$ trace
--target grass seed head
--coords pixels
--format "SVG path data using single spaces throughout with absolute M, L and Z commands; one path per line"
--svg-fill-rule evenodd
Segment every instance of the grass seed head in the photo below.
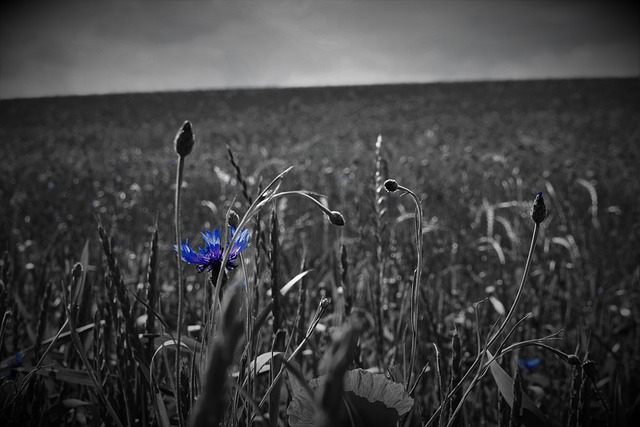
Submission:
M 177 134 L 174 140 L 175 150 L 180 157 L 184 157 L 191 153 L 195 142 L 194 133 L 193 135 L 191 124 L 189 121 L 185 121 L 185 122 L 180 130 Z

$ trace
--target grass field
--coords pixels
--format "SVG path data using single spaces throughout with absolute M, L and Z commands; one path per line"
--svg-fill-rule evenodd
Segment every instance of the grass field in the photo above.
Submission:
M 265 89 L 67 97 L 0 101 L 0 136 L 4 158 L 0 168 L 0 248 L 5 254 L 1 266 L 0 315 L 5 314 L 0 333 L 0 420 L 8 425 L 81 425 L 174 424 L 203 410 L 194 403 L 201 394 L 222 407 L 217 416 L 226 425 L 307 425 L 286 410 L 300 403 L 302 384 L 321 375 L 351 378 L 358 368 L 384 372 L 396 383 L 413 385 L 411 410 L 394 409 L 405 425 L 517 425 L 518 398 L 512 393 L 512 378 L 549 419 L 523 414 L 525 425 L 622 425 L 640 417 L 640 148 L 640 86 L 637 79 L 599 79 L 286 89 Z M 304 190 L 346 218 L 345 227 L 334 227 L 312 201 L 295 195 L 274 198 L 246 223 L 252 245 L 244 251 L 242 265 L 228 273 L 225 289 L 241 289 L 244 324 L 240 329 L 206 322 L 214 313 L 208 274 L 183 263 L 185 280 L 183 340 L 211 338 L 202 363 L 186 363 L 198 372 L 181 376 L 181 412 L 176 408 L 172 345 L 161 345 L 177 327 L 178 303 L 174 221 L 177 158 L 172 140 L 186 119 L 193 125 L 196 146 L 185 159 L 181 206 L 181 240 L 204 247 L 199 233 L 217 228 L 225 232 L 225 216 L 230 207 L 242 217 L 263 188 L 290 166 L 295 167 L 281 178 L 279 191 Z M 561 339 L 543 341 L 561 355 L 534 344 L 511 350 L 499 359 L 509 384 L 491 367 L 463 397 L 474 376 L 464 374 L 485 356 L 482 345 L 509 312 L 524 274 L 529 277 L 501 339 L 526 313 L 531 313 L 509 336 L 507 345 L 539 339 L 558 332 Z M 538 191 L 543 193 L 548 215 L 540 227 L 529 270 L 524 267 L 534 227 L 529 211 Z M 413 191 L 421 201 L 423 220 L 416 223 L 412 198 L 380 189 L 387 177 Z M 314 410 L 329 417 L 316 422 L 337 423 L 342 406 L 318 391 Z M 271 374 L 252 375 L 246 363 L 264 353 Z M 304 336 L 323 297 L 332 298 L 318 326 Z M 209 376 L 213 359 L 221 371 L 240 372 L 227 381 Z M 309 273 L 278 299 L 276 290 L 307 269 Z M 240 343 L 222 364 L 221 338 Z M 421 259 L 420 288 L 413 299 L 414 271 Z M 284 381 L 272 381 L 284 358 L 287 373 Z M 300 342 L 302 351 L 292 367 L 286 360 Z M 415 237 L 417 225 L 424 251 L 418 256 Z M 213 396 L 202 392 L 212 383 L 221 387 Z M 70 273 L 76 262 L 82 262 L 82 275 Z M 570 364 L 562 355 L 576 355 L 581 362 Z M 110 239 L 98 236 L 99 221 Z M 148 322 L 155 312 L 165 323 Z M 261 323 L 259 313 L 267 307 L 268 318 Z M 232 304 L 225 325 L 233 325 Z M 151 239 L 157 224 L 157 245 Z M 414 309 L 418 328 L 412 328 Z M 410 357 L 415 339 L 415 361 Z

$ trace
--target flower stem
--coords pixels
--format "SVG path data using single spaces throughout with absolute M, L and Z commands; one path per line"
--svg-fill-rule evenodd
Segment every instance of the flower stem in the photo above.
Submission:
M 183 278 L 181 261 L 182 251 L 178 249 L 177 254 L 178 282 L 177 286 L 178 292 L 178 312 L 177 317 L 176 350 L 175 373 L 174 391 L 178 417 L 179 426 L 183 427 L 183 417 L 182 408 L 180 400 L 180 375 L 181 353 L 181 337 L 183 314 Z M 181 248 L 181 232 L 180 223 L 181 213 L 180 209 L 181 193 L 184 165 L 184 156 L 179 156 L 176 178 L 175 205 L 175 231 L 177 248 Z
M 408 188 L 398 185 L 398 189 L 405 192 L 411 196 L 416 206 L 415 223 L 415 231 L 417 260 L 413 283 L 411 291 L 410 312 L 411 329 L 412 333 L 411 340 L 410 360 L 408 372 L 406 374 L 406 388 L 408 391 L 415 363 L 417 347 L 418 323 L 418 292 L 420 288 L 420 284 L 422 271 L 422 257 L 423 253 L 422 234 L 422 222 L 423 214 L 420 200 L 417 195 Z

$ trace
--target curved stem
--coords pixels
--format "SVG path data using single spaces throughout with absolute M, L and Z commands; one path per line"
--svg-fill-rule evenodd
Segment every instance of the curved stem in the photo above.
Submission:
M 331 211 L 321 203 L 313 197 L 306 193 L 301 191 L 285 191 L 274 194 L 273 198 L 284 196 L 293 195 L 298 195 L 303 196 L 309 199 L 317 205 L 326 215 L 330 215 Z
M 411 196 L 415 204 L 416 208 L 415 220 L 417 263 L 414 275 L 414 279 L 411 291 L 410 312 L 411 328 L 412 332 L 410 358 L 408 373 L 406 373 L 406 388 L 408 391 L 415 363 L 417 347 L 418 323 L 418 292 L 420 288 L 420 284 L 422 272 L 422 254 L 423 250 L 422 239 L 422 220 L 423 214 L 420 200 L 417 195 L 408 188 L 398 185 L 398 189 L 405 192 Z
M 181 241 L 180 214 L 181 189 L 182 185 L 184 164 L 184 157 L 179 155 L 179 159 L 176 177 L 175 208 L 175 227 L 176 243 L 178 250 L 176 251 L 177 255 L 178 281 L 177 285 L 178 293 L 178 312 L 177 317 L 176 350 L 175 373 L 174 391 L 178 417 L 179 426 L 183 427 L 183 418 L 182 407 L 180 403 L 180 374 L 181 352 L 181 337 L 183 313 L 183 286 L 182 267 L 181 263 L 182 259 Z

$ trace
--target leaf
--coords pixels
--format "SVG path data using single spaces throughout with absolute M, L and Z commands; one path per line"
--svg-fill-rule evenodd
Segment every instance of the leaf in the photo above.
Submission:
M 70 409 L 75 409 L 79 407 L 84 406 L 92 405 L 92 403 L 78 399 L 74 399 L 72 398 L 70 399 L 66 399 L 62 400 L 62 405 Z
M 492 295 L 488 297 L 493 307 L 496 311 L 498 314 L 503 315 L 506 313 L 505 308 L 501 301 Z
M 76 294 L 74 299 L 77 303 L 81 304 L 85 288 L 87 269 L 89 265 L 89 240 L 87 239 L 83 248 L 80 259 L 80 263 L 83 267 L 81 279 L 79 281 L 77 285 Z
M 272 356 L 279 355 L 284 355 L 284 352 L 267 352 L 260 355 L 250 363 L 249 368 L 249 375 L 252 376 L 255 370 L 256 376 L 270 371 L 271 364 L 270 364 Z M 232 373 L 232 377 L 236 378 L 239 376 L 239 372 Z
M 522 397 L 522 422 L 528 427 L 551 427 L 550 422 L 529 396 L 523 392 Z M 489 365 L 491 373 L 497 385 L 500 392 L 510 407 L 512 407 L 514 398 L 513 393 L 513 380 L 506 371 L 505 372 L 495 359 Z M 487 351 L 487 356 L 490 360 L 493 357 L 489 351 Z
M 280 293 L 283 297 L 284 296 L 291 290 L 291 288 L 305 276 L 310 272 L 313 270 L 311 269 L 310 269 L 300 273 L 293 278 L 286 284 L 280 289 Z
M 395 425 L 400 417 L 406 415 L 413 406 L 414 400 L 408 394 L 403 385 L 388 379 L 383 374 L 376 374 L 360 369 L 346 371 L 344 378 L 344 389 L 343 400 L 348 406 L 353 416 L 356 427 L 376 425 Z M 321 390 L 326 386 L 327 376 L 322 376 L 308 382 L 312 392 L 306 391 L 307 387 L 303 389 L 300 384 L 294 389 L 294 382 L 290 381 L 294 390 L 292 399 L 287 409 L 289 424 L 293 427 L 309 427 L 317 425 L 318 403 L 312 394 L 317 390 Z
M 156 420 L 157 424 L 161 427 L 171 427 L 166 407 L 163 399 L 161 393 L 156 392 L 153 400 L 153 404 L 156 415 Z
M 272 308 L 272 301 L 269 301 L 259 314 L 257 316 L 254 324 L 252 333 L 256 335 L 266 320 Z M 313 269 L 309 269 L 299 274 L 292 279 L 280 289 L 280 294 L 284 296 L 292 289 L 294 285 L 298 282 Z
M 86 371 L 66 368 L 55 366 L 57 367 L 40 368 L 35 371 L 35 374 L 71 384 L 81 385 L 90 387 L 94 387 L 94 385 Z M 22 367 L 14 368 L 16 372 L 28 373 L 34 370 L 34 366 L 23 365 Z

